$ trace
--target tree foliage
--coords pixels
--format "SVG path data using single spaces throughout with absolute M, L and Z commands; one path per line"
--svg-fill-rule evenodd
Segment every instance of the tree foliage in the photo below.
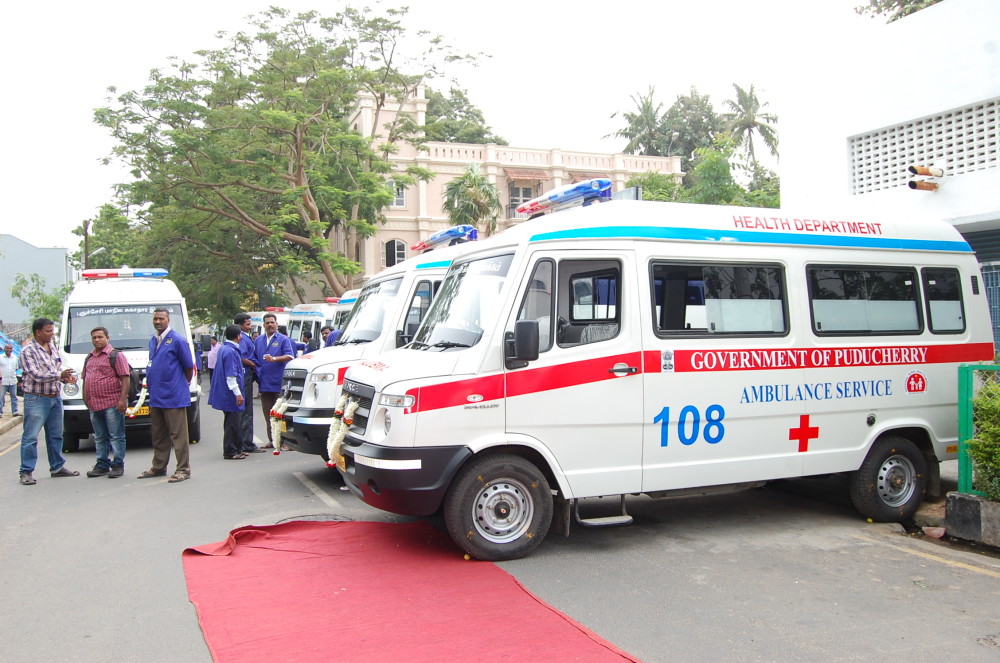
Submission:
M 46 290 L 46 282 L 45 278 L 36 273 L 29 274 L 17 273 L 9 289 L 12 298 L 29 311 L 30 320 L 44 317 L 56 321 L 60 320 L 64 301 L 73 284 L 66 284 L 51 290 Z
M 662 112 L 662 105 L 654 100 L 655 89 L 651 86 L 646 95 L 639 94 L 630 96 L 636 107 L 634 111 L 621 112 L 621 116 L 627 126 L 605 137 L 617 137 L 627 140 L 626 145 L 621 151 L 626 154 L 637 154 L 645 156 L 666 156 L 666 146 L 664 142 L 664 116 Z M 610 117 L 615 118 L 619 113 L 615 113 Z
M 181 271 L 200 269 L 190 277 L 202 283 L 206 298 L 199 303 L 205 310 L 225 304 L 220 284 L 232 283 L 243 302 L 254 298 L 257 274 L 273 284 L 319 271 L 330 294 L 342 292 L 360 267 L 344 253 L 359 238 L 370 237 L 384 220 L 383 209 L 394 200 L 390 180 L 401 186 L 433 176 L 424 169 L 394 170 L 390 157 L 403 141 L 420 142 L 419 128 L 412 116 L 398 111 L 420 83 L 439 75 L 442 63 L 460 59 L 436 37 L 421 36 L 422 52 L 405 57 L 403 44 L 412 44 L 402 24 L 406 9 L 388 10 L 385 16 L 374 16 L 370 9 L 347 8 L 331 17 L 272 8 L 251 18 L 248 29 L 229 36 L 221 33 L 222 47 L 196 52 L 192 61 L 174 60 L 167 70 L 154 70 L 145 89 L 123 93 L 95 112 L 95 120 L 108 129 L 117 142 L 111 157 L 130 165 L 134 180 L 121 186 L 125 202 L 138 207 L 155 243 L 152 258 L 172 247 L 187 249 L 169 257 Z M 361 94 L 371 95 L 375 120 L 371 134 L 363 136 L 354 126 L 353 108 Z M 333 247 L 331 238 L 339 237 L 344 243 Z
M 899 19 L 938 3 L 942 0 L 869 0 L 868 4 L 858 6 L 854 9 L 859 15 L 885 16 L 888 23 Z
M 669 130 L 672 146 L 668 155 L 678 155 L 682 157 L 681 169 L 686 172 L 691 169 L 696 149 L 712 147 L 715 135 L 724 130 L 725 126 L 723 121 L 716 112 L 708 95 L 699 94 L 696 88 L 692 87 L 688 95 L 679 95 L 666 113 L 664 122 L 665 130 Z
M 458 143 L 508 145 L 507 141 L 493 133 L 492 128 L 487 125 L 481 110 L 472 104 L 464 90 L 452 86 L 448 96 L 427 87 L 425 93 L 428 102 L 424 130 L 425 140 Z
M 126 214 L 122 209 L 112 204 L 104 204 L 95 218 L 86 220 L 72 232 L 81 237 L 80 249 L 71 255 L 71 259 L 78 268 L 112 268 L 124 266 L 152 266 L 144 261 L 144 253 L 143 228 L 136 224 L 131 223 Z M 89 260 L 85 260 L 84 251 L 88 251 L 91 255 Z
M 730 111 L 722 116 L 727 125 L 728 130 L 734 139 L 738 147 L 743 149 L 747 155 L 751 166 L 756 166 L 757 162 L 754 146 L 754 137 L 758 136 L 765 144 L 773 156 L 778 157 L 778 140 L 776 130 L 777 116 L 764 110 L 768 102 L 761 103 L 758 99 L 753 84 L 747 90 L 734 83 L 733 86 L 736 92 L 736 99 L 723 102 Z
M 462 174 L 445 185 L 443 207 L 453 225 L 469 224 L 478 228 L 482 227 L 487 236 L 496 232 L 497 223 L 502 212 L 502 204 L 496 187 L 480 170 L 477 164 L 470 164 Z
M 663 173 L 650 171 L 645 173 L 637 174 L 630 177 L 626 184 L 627 187 L 641 187 L 643 200 L 666 202 L 684 202 L 684 187 L 674 176 Z

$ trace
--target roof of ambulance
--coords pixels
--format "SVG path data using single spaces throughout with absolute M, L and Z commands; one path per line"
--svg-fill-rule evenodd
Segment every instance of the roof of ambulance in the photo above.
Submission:
M 156 303 L 169 303 L 181 301 L 181 294 L 173 281 L 156 278 L 103 278 L 77 281 L 67 299 L 70 304 Z
M 785 210 L 645 201 L 622 200 L 569 209 L 537 217 L 476 243 L 466 244 L 464 254 L 530 242 L 579 239 L 726 242 L 757 244 L 841 248 L 924 250 L 971 253 L 971 249 L 958 231 L 944 220 L 914 218 L 909 215 L 892 219 L 873 215 L 803 214 Z

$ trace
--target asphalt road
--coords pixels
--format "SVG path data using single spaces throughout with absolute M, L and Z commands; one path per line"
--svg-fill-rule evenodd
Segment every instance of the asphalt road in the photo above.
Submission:
M 569 538 L 552 534 L 530 558 L 500 564 L 537 596 L 643 661 L 923 661 L 960 660 L 967 663 L 1000 661 L 1000 558 L 973 553 L 907 535 L 899 527 L 865 523 L 840 494 L 821 482 L 802 487 L 801 483 L 722 495 L 667 500 L 629 499 L 634 525 L 615 529 L 574 528 Z M 123 479 L 49 478 L 43 453 L 35 487 L 17 484 L 19 428 L 0 436 L 0 552 L 0 661 L 211 661 L 184 584 L 180 553 L 188 547 L 222 540 L 234 527 L 307 517 L 389 521 L 405 519 L 366 507 L 344 490 L 338 476 L 313 456 L 256 454 L 243 461 L 224 461 L 221 454 L 221 416 L 202 404 L 203 443 L 192 447 L 192 480 L 177 484 L 135 478 L 152 457 L 148 443 L 130 443 Z M 92 445 L 85 444 L 80 452 L 68 455 L 68 466 L 83 473 L 93 465 Z M 488 586 L 468 588 L 489 601 Z M 442 652 L 441 661 L 460 660 L 454 652 Z M 257 436 L 264 436 L 263 419 L 257 412 Z M 489 660 L 504 660 L 499 651 Z

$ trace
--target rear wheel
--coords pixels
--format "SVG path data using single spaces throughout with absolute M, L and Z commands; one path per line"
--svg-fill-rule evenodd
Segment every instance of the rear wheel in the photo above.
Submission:
M 520 456 L 506 454 L 485 456 L 470 463 L 457 475 L 446 495 L 443 509 L 446 526 L 455 543 L 476 558 L 489 561 L 509 560 L 526 556 L 541 544 L 551 524 L 553 505 L 550 487 L 545 477 L 535 465 Z
M 189 441 L 190 444 L 197 444 L 200 439 L 200 401 L 195 401 L 192 405 L 187 408 L 188 431 Z
M 64 432 L 63 437 L 63 452 L 68 453 L 78 452 L 82 436 L 80 433 L 72 432 Z
M 861 467 L 850 475 L 849 489 L 852 500 L 858 511 L 876 521 L 893 522 L 909 519 L 913 516 L 922 501 L 927 488 L 927 462 L 923 455 L 911 441 L 905 438 L 893 436 L 879 439 L 873 445 Z

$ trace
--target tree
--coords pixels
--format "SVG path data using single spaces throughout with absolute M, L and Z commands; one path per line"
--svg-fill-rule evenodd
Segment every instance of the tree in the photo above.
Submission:
M 112 268 L 126 265 L 133 266 L 150 266 L 143 262 L 144 245 L 141 228 L 131 223 L 124 212 L 117 206 L 110 204 L 104 204 L 95 218 L 83 221 L 72 233 L 83 237 L 78 251 L 72 254 L 71 259 L 78 268 Z M 92 255 L 89 260 L 85 260 L 85 251 Z
M 26 275 L 18 272 L 9 290 L 11 296 L 22 306 L 29 309 L 29 315 L 32 320 L 42 317 L 57 321 L 61 318 L 64 301 L 73 284 L 68 284 L 46 292 L 46 282 L 45 278 L 36 273 Z
M 780 179 L 775 172 L 756 164 L 751 171 L 751 179 L 739 204 L 753 207 L 780 208 Z
M 654 89 L 651 85 L 646 95 L 637 94 L 630 97 L 637 108 L 635 112 L 625 112 L 621 114 L 626 123 L 626 127 L 604 137 L 624 138 L 627 142 L 622 152 L 626 154 L 637 154 L 645 156 L 665 156 L 664 134 L 664 116 L 662 112 L 662 104 L 653 101 Z M 619 113 L 615 113 L 610 117 L 615 118 Z
M 433 175 L 422 168 L 395 171 L 390 156 L 402 141 L 420 142 L 418 125 L 401 107 L 418 85 L 440 73 L 440 62 L 464 58 L 451 52 L 439 38 L 423 38 L 424 52 L 404 59 L 403 46 L 410 42 L 400 21 L 406 10 L 388 10 L 386 16 L 372 16 L 371 10 L 347 8 L 330 18 L 311 11 L 293 16 L 285 10 L 274 8 L 250 18 L 250 31 L 220 37 L 226 43 L 219 49 L 198 51 L 194 62 L 174 61 L 169 71 L 153 70 L 147 88 L 124 93 L 95 112 L 95 121 L 106 127 L 117 141 L 112 156 L 130 165 L 135 180 L 122 186 L 125 202 L 142 207 L 146 222 L 163 237 L 203 247 L 203 278 L 218 284 L 277 266 L 289 272 L 320 271 L 332 295 L 344 291 L 359 266 L 342 251 L 358 238 L 371 236 L 385 219 L 383 210 L 394 198 L 387 181 L 404 186 Z M 361 93 L 372 96 L 374 121 L 371 134 L 362 135 L 352 127 L 352 110 Z M 235 248 L 250 264 L 237 273 L 228 258 Z M 330 245 L 335 234 L 344 240 L 341 246 Z M 397 111 L 388 122 L 382 123 L 389 109 Z M 403 71 L 401 61 L 417 74 Z
M 855 7 L 855 12 L 861 15 L 886 16 L 889 23 L 936 4 L 942 0 L 869 0 L 868 4 Z
M 736 92 L 736 99 L 723 102 L 731 111 L 722 115 L 728 126 L 728 130 L 738 146 L 745 150 L 752 167 L 756 167 L 757 163 L 754 147 L 754 139 L 755 133 L 764 142 L 773 156 L 778 157 L 778 141 L 777 134 L 773 126 L 777 123 L 777 116 L 764 111 L 767 102 L 761 104 L 756 95 L 753 84 L 746 90 L 734 83 L 733 86 Z
M 730 160 L 733 155 L 735 144 L 732 138 L 725 134 L 719 134 L 711 147 L 696 148 L 696 163 L 690 174 L 692 185 L 685 196 L 686 202 L 721 205 L 738 205 L 742 203 L 745 192 L 733 178 Z
M 496 230 L 498 220 L 502 212 L 502 204 L 495 185 L 482 174 L 477 164 L 470 164 L 463 174 L 447 183 L 444 190 L 445 195 L 443 207 L 453 225 L 467 224 L 478 227 L 483 223 L 486 236 L 493 234 Z
M 669 149 L 664 153 L 669 156 L 678 155 L 682 158 L 681 167 L 684 172 L 690 170 L 695 151 L 700 148 L 707 148 L 712 146 L 716 134 L 724 130 L 724 123 L 715 111 L 708 95 L 700 95 L 693 86 L 689 95 L 679 95 L 664 116 L 663 130 L 669 141 Z
M 682 202 L 684 194 L 684 188 L 673 175 L 650 171 L 645 173 L 632 175 L 626 183 L 626 187 L 642 187 L 642 199 L 646 200 L 666 202 Z
M 426 88 L 425 93 L 428 100 L 424 130 L 425 140 L 458 143 L 508 145 L 507 141 L 493 133 L 491 128 L 486 124 L 482 111 L 471 103 L 465 90 L 452 87 L 448 97 L 430 88 Z

